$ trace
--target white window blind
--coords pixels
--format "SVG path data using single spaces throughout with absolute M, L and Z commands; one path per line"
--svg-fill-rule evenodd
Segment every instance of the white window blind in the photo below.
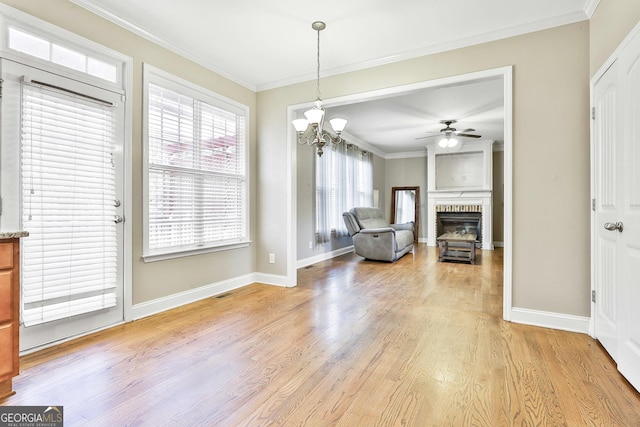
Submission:
M 153 83 L 148 83 L 148 131 L 147 162 L 148 172 L 147 241 L 145 251 L 147 255 L 185 251 L 226 245 L 247 241 L 247 198 L 245 138 L 245 114 L 206 102 L 193 96 L 169 89 Z
M 116 306 L 116 283 L 117 249 L 115 217 L 115 176 L 113 158 L 115 131 L 114 116 L 111 105 L 48 87 L 24 83 L 22 88 L 21 149 L 22 173 L 22 227 L 29 232 L 29 238 L 22 240 L 22 316 L 25 327 Z

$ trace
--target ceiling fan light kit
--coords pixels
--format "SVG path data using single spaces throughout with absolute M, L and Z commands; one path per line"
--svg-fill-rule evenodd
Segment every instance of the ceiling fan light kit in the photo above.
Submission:
M 459 131 L 455 128 L 450 126 L 458 121 L 456 120 L 443 120 L 439 122 L 446 125 L 446 127 L 441 129 L 436 135 L 429 136 L 417 138 L 415 139 L 422 139 L 433 138 L 437 137 L 442 136 L 438 144 L 441 148 L 452 148 L 457 146 L 459 141 L 458 140 L 459 137 L 476 138 L 480 138 L 482 135 L 471 134 L 468 132 L 475 132 L 475 129 L 470 128 Z
M 327 142 L 335 144 L 344 142 L 340 135 L 347 125 L 347 120 L 343 118 L 333 118 L 329 120 L 330 125 L 336 136 L 332 135 L 323 129 L 325 116 L 325 112 L 320 94 L 320 32 L 326 28 L 326 24 L 321 21 L 314 21 L 311 26 L 317 33 L 317 58 L 316 97 L 315 106 L 304 113 L 306 119 L 298 119 L 291 121 L 296 130 L 298 143 L 317 147 L 317 155 L 322 157 L 323 149 Z

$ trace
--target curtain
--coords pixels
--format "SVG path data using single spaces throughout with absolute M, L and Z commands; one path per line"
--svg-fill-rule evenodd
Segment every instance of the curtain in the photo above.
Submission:
M 330 241 L 332 231 L 338 237 L 346 236 L 348 233 L 341 214 L 353 207 L 373 206 L 373 179 L 372 154 L 367 152 L 352 144 L 341 143 L 326 148 L 322 157 L 316 157 L 316 243 L 322 244 Z

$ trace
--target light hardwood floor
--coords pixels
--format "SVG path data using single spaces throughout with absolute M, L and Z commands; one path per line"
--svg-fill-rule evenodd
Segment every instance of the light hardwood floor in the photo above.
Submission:
M 584 335 L 502 322 L 502 250 L 479 252 L 477 265 L 438 263 L 435 249 L 421 245 L 412 253 L 393 264 L 370 262 L 351 254 L 299 270 L 299 287 L 288 289 L 256 284 L 232 292 L 224 298 L 215 297 L 23 357 L 20 376 L 15 379 L 17 394 L 4 401 L 4 405 L 64 405 L 65 426 L 166 426 L 326 426 L 330 425 L 351 426 L 640 426 L 640 396 L 617 372 L 614 364 L 597 342 Z

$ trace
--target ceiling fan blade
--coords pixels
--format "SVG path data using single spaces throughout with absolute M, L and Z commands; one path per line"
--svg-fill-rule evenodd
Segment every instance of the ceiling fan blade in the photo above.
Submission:
M 482 136 L 480 135 L 475 135 L 471 134 L 459 133 L 458 136 L 463 137 L 475 138 L 479 138 Z
M 468 128 L 463 130 L 457 131 L 459 133 L 463 133 L 474 132 L 477 130 L 470 128 Z
M 415 140 L 425 139 L 437 137 L 440 135 L 438 134 L 434 135 L 426 136 L 415 138 Z

